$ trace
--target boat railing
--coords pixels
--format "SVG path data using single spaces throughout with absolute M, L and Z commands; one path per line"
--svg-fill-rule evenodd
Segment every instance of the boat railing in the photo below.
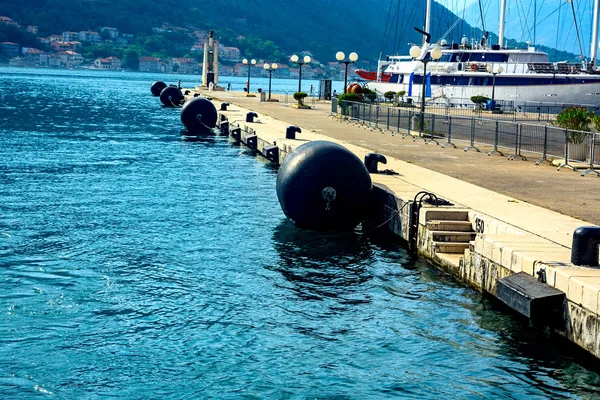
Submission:
M 473 149 L 479 151 L 486 150 L 488 155 L 497 154 L 513 159 L 517 158 L 538 157 L 537 164 L 554 159 L 559 160 L 559 169 L 565 167 L 576 169 L 570 162 L 586 163 L 587 168 L 582 175 L 594 170 L 594 165 L 600 163 L 600 134 L 588 132 L 571 131 L 555 126 L 548 122 L 542 123 L 536 120 L 540 118 L 543 105 L 533 105 L 521 104 L 516 106 L 515 113 L 520 120 L 501 119 L 504 113 L 495 114 L 491 111 L 474 108 L 472 102 L 469 116 L 454 111 L 442 113 L 432 105 L 427 105 L 422 117 L 419 106 L 406 102 L 404 107 L 391 106 L 387 104 L 347 102 L 343 101 L 340 110 L 344 119 L 353 124 L 364 125 L 372 130 L 378 130 L 413 138 L 413 140 L 423 139 L 427 142 L 433 141 L 446 147 L 450 145 L 454 147 L 464 146 L 465 151 Z M 457 111 L 464 110 L 458 107 Z
M 532 73 L 555 74 L 578 74 L 582 72 L 581 64 L 577 63 L 555 63 L 557 64 L 549 63 L 527 63 L 528 72 Z

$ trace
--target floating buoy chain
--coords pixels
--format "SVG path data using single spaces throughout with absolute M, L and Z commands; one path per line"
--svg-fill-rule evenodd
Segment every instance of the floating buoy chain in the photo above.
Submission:
M 384 226 L 385 225 L 394 218 L 399 215 L 401 215 L 403 209 L 409 204 L 411 204 L 409 202 L 405 202 L 403 206 L 400 208 L 393 208 L 387 205 L 388 204 L 381 203 L 384 207 L 394 211 L 390 217 L 386 220 L 377 226 L 367 231 L 363 231 L 363 233 L 367 233 L 372 232 Z
M 208 130 L 210 131 L 212 128 L 204 123 L 202 120 L 202 114 L 198 113 L 196 116 L 197 119 L 199 123 L 203 126 Z
M 168 98 L 170 102 L 173 106 L 173 107 L 177 107 L 175 108 L 180 107 L 174 103 L 172 99 L 172 96 L 168 96 Z
M 330 212 L 331 208 L 331 204 L 336 198 L 337 193 L 335 189 L 329 186 L 326 186 L 321 192 L 322 197 L 325 202 L 325 210 Z

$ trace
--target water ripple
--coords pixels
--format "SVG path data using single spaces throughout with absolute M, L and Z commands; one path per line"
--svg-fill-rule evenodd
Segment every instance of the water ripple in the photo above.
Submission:
M 0 262 L 0 398 L 278 398 L 365 399 L 404 398 L 563 398 L 599 396 L 599 376 L 539 332 L 494 309 L 488 302 L 423 261 L 411 258 L 398 241 L 385 235 L 331 234 L 296 230 L 283 216 L 275 194 L 275 170 L 221 136 L 202 140 L 182 140 L 178 109 L 163 109 L 148 90 L 156 75 L 81 71 L 15 69 L 1 67 L 0 94 L 3 103 L 0 118 Z M 180 78 L 194 86 L 191 76 Z

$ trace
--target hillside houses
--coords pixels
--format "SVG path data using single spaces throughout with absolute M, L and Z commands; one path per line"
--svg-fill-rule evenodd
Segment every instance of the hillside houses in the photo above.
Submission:
M 83 62 L 83 56 L 77 52 L 71 51 L 63 51 L 56 54 L 60 61 L 62 66 L 71 67 L 75 67 L 80 66 Z
M 179 27 L 164 23 L 159 27 L 153 29 L 155 34 L 176 33 L 178 37 L 185 35 L 193 40 L 186 42 L 191 46 L 187 52 L 195 57 L 155 58 L 155 54 L 185 54 L 185 50 L 178 46 L 167 46 L 157 38 L 153 38 L 159 46 L 146 46 L 143 41 L 137 42 L 134 35 L 122 32 L 111 26 L 99 26 L 84 30 L 67 30 L 44 37 L 38 36 L 38 26 L 21 26 L 9 16 L 0 16 L 0 23 L 16 27 L 24 32 L 28 32 L 27 40 L 17 44 L 17 39 L 0 43 L 0 62 L 21 66 L 87 68 L 107 70 L 137 69 L 142 72 L 159 73 L 201 74 L 204 43 L 209 40 L 210 32 L 190 27 Z M 243 53 L 244 43 L 239 43 L 240 47 L 223 45 L 214 37 L 214 43 L 218 50 L 219 74 L 247 77 L 249 67 L 240 61 L 248 55 Z M 279 60 L 257 59 L 257 64 L 249 68 L 252 77 L 269 77 L 269 71 L 264 70 L 263 63 L 277 61 L 279 68 L 271 73 L 273 78 L 298 78 L 300 72 L 297 65 L 291 63 L 287 65 Z M 302 77 L 307 79 L 334 76 L 339 77 L 344 65 L 334 62 L 323 65 L 315 61 L 302 67 Z M 35 45 L 30 35 L 35 35 L 39 43 Z M 138 53 L 138 62 L 130 55 Z M 244 40 L 244 36 L 238 36 L 238 42 Z M 169 40 L 176 35 L 170 35 Z M 300 54 L 310 54 L 305 51 Z
M 0 23 L 17 27 L 20 27 L 20 25 L 16 22 L 10 18 L 5 16 L 0 16 Z
M 166 65 L 158 58 L 147 56 L 143 56 L 138 58 L 139 64 L 139 72 L 166 72 Z
M 58 41 L 54 41 L 50 43 L 50 45 L 51 49 L 56 52 L 67 51 L 78 51 L 82 44 L 81 42 L 75 41 L 70 42 Z
M 0 52 L 9 58 L 15 57 L 19 55 L 19 44 L 11 42 L 1 42 L 0 45 Z
M 112 57 L 104 58 L 99 58 L 94 61 L 94 65 L 96 69 L 107 70 L 120 70 L 121 68 L 122 63 L 120 59 L 116 57 Z

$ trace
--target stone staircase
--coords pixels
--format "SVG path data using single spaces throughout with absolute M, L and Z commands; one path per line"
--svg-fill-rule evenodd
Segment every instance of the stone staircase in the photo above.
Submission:
M 427 231 L 427 246 L 432 253 L 438 258 L 445 259 L 453 264 L 458 265 L 464 256 L 464 251 L 469 248 L 470 242 L 475 239 L 476 233 L 473 229 L 469 217 L 468 211 L 447 209 L 427 210 L 425 214 L 425 224 Z

